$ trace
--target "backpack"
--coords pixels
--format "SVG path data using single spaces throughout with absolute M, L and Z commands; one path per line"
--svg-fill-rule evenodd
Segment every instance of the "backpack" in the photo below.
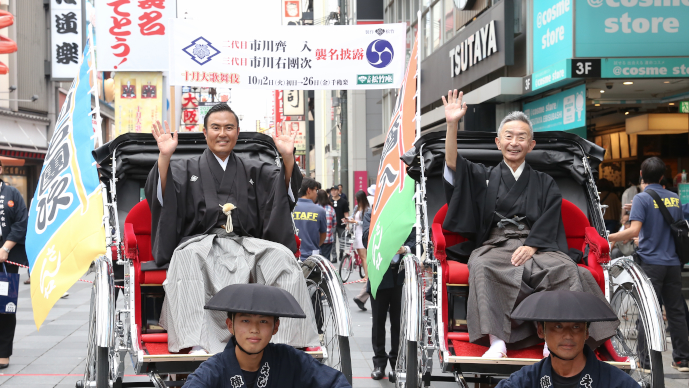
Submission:
M 646 191 L 654 199 L 666 222 L 670 226 L 675 245 L 675 250 L 682 265 L 689 263 L 689 221 L 682 219 L 675 221 L 670 214 L 659 195 L 653 189 L 647 189 Z

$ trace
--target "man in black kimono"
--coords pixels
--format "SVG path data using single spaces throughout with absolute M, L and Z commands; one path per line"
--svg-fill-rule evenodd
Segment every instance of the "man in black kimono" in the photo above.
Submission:
M 533 129 L 528 117 L 521 112 L 512 112 L 501 122 L 495 142 L 503 157 L 503 161 L 493 168 L 468 161 L 457 153 L 457 129 L 459 121 L 466 111 L 467 105 L 462 103 L 462 92 L 449 91 L 447 100 L 443 97 L 447 122 L 445 182 L 448 211 L 443 227 L 470 240 L 447 249 L 450 257 L 468 257 L 470 291 L 467 312 L 470 341 L 475 342 L 489 336 L 491 347 L 483 356 L 489 358 L 505 358 L 507 342 L 516 349 L 540 342 L 536 336 L 534 325 L 510 320 L 510 313 L 524 298 L 534 292 L 557 289 L 591 292 L 601 298 L 605 297 L 587 269 L 579 268 L 565 252 L 569 252 L 561 215 L 562 197 L 554 180 L 549 175 L 534 170 L 525 162 L 526 154 L 534 149 Z M 591 336 L 597 341 L 613 336 L 616 326 L 602 321 L 591 326 Z
M 256 159 L 240 158 L 233 152 L 240 130 L 236 114 L 223 102 L 212 107 L 204 119 L 204 131 L 208 147 L 201 155 L 187 159 L 170 160 L 177 146 L 177 133 L 162 129 L 158 122 L 152 130 L 160 151 L 158 160 L 149 174 L 145 189 L 152 216 L 151 246 L 157 268 L 169 267 L 164 285 L 166 294 L 161 315 L 161 325 L 167 329 L 169 350 L 174 353 L 188 347 L 199 353 L 222 351 L 229 337 L 222 317 L 202 310 L 209 297 L 228 284 L 245 283 L 260 283 L 278 286 L 295 295 L 310 319 L 303 321 L 286 320 L 277 341 L 300 347 L 318 345 L 318 338 L 309 297 L 301 269 L 294 256 L 296 249 L 291 212 L 294 206 L 294 193 L 301 184 L 302 176 L 294 161 L 293 150 L 296 133 L 278 126 L 273 140 L 282 157 L 281 167 Z
M 286 345 L 270 343 L 272 337 L 281 329 L 281 320 L 287 317 L 302 319 L 306 316 L 292 295 L 278 288 L 254 284 L 231 285 L 221 290 L 209 300 L 205 308 L 222 312 L 226 312 L 225 329 L 232 333 L 232 339 L 221 353 L 216 354 L 203 363 L 188 377 L 184 387 L 189 388 L 329 388 L 344 388 L 352 387 L 341 372 L 319 362 L 304 352 Z

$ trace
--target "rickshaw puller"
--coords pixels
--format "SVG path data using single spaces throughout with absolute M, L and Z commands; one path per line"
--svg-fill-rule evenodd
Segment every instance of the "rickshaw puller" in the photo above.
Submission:
M 177 147 L 177 132 L 163 129 L 158 121 L 152 130 L 160 151 L 158 159 L 148 176 L 145 189 L 152 216 L 151 249 L 156 262 L 152 269 L 169 268 L 164 286 L 166 294 L 159 323 L 168 330 L 168 350 L 174 353 L 189 347 L 192 353 L 221 352 L 229 338 L 222 314 L 203 310 L 202 306 L 219 290 L 230 284 L 258 283 L 278 286 L 290 292 L 300 303 L 309 319 L 300 321 L 288 319 L 283 322 L 283 329 L 273 340 L 298 347 L 319 346 L 313 310 L 302 271 L 293 254 L 296 250 L 291 213 L 295 203 L 293 193 L 301 186 L 302 176 L 294 161 L 293 151 L 296 131 L 292 133 L 278 124 L 273 141 L 283 160 L 282 167 L 254 158 L 241 158 L 233 152 L 240 130 L 237 116 L 225 102 L 212 107 L 204 118 L 204 133 L 208 147 L 200 156 L 170 160 Z M 142 270 L 150 263 L 143 263 Z
M 512 319 L 537 323 L 539 337 L 545 340 L 550 350 L 550 356 L 537 363 L 526 366 L 498 384 L 496 388 L 595 388 L 599 387 L 614 388 L 638 388 L 639 384 L 630 376 L 621 370 L 598 359 L 595 354 L 585 342 L 589 338 L 588 328 L 590 322 L 616 321 L 617 317 L 608 304 L 588 293 L 560 290 L 542 292 L 529 296 L 517 307 L 512 315 Z
M 274 387 L 287 388 L 295 387 L 304 388 L 337 388 L 352 387 L 341 372 L 319 362 L 309 355 L 288 345 L 269 343 L 280 327 L 280 317 L 303 319 L 306 315 L 292 295 L 280 288 L 256 284 L 235 284 L 224 288 L 208 301 L 205 309 L 227 312 L 226 326 L 232 334 L 232 339 L 227 345 L 222 353 L 218 353 L 201 364 L 188 378 L 184 386 L 188 388 L 270 388 Z
M 462 92 L 448 91 L 447 101 L 443 96 L 447 125 L 446 144 L 446 164 L 444 177 L 448 209 L 443 228 L 466 237 L 468 241 L 447 248 L 448 257 L 457 259 L 469 257 L 469 295 L 467 313 L 467 324 L 471 342 L 483 341 L 487 335 L 490 341 L 490 347 L 483 357 L 492 358 L 506 357 L 506 342 L 513 348 L 522 348 L 539 343 L 534 325 L 512 320 L 509 315 L 522 299 L 534 292 L 558 289 L 589 292 L 604 300 L 604 295 L 588 270 L 578 267 L 566 253 L 568 248 L 561 212 L 562 197 L 553 177 L 533 169 L 525 161 L 526 155 L 534 149 L 533 128 L 528 118 L 523 112 L 512 112 L 502 120 L 495 141 L 504 159 L 494 168 L 471 162 L 457 154 L 457 129 L 459 121 L 466 112 L 467 105 L 462 103 Z M 591 337 L 596 341 L 602 341 L 615 334 L 618 322 L 601 322 L 591 325 Z M 546 346 L 544 356 L 549 353 Z

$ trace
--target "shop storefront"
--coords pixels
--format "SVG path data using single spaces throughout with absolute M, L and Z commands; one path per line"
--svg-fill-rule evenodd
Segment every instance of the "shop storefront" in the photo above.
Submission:
M 48 144 L 47 140 L 49 121 L 46 117 L 35 115 L 1 110 L 0 115 L 0 160 L 3 166 L 3 171 L 0 177 L 3 181 L 17 188 L 22 195 L 28 206 L 30 200 L 33 196 L 33 192 L 37 184 Z
M 569 128 L 559 125 L 543 126 L 542 121 L 560 124 L 581 112 L 585 118 L 574 131 L 606 149 L 605 159 L 600 168 L 600 177 L 609 180 L 620 192 L 633 183 L 638 183 L 641 162 L 651 156 L 661 157 L 668 167 L 668 185 L 676 187 L 682 170 L 689 169 L 689 106 L 686 112 L 679 110 L 683 100 L 689 100 L 689 35 L 680 32 L 689 25 L 689 2 L 661 2 L 565 0 L 534 0 L 531 26 L 532 73 L 523 79 L 524 94 L 521 99 L 525 111 L 530 111 L 536 130 L 560 130 Z M 534 116 L 532 106 L 545 107 L 547 117 Z M 554 96 L 574 97 L 553 102 Z

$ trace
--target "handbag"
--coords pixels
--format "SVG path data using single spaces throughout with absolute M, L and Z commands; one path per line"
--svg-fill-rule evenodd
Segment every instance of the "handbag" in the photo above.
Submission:
M 3 262 L 3 271 L 0 272 L 0 314 L 15 314 L 16 312 L 18 299 L 19 281 L 20 277 L 19 273 L 7 273 L 5 264 Z
M 675 245 L 675 250 L 682 265 L 689 263 L 689 222 L 683 219 L 676 221 L 673 219 L 659 195 L 653 189 L 647 189 L 646 192 L 648 192 L 655 201 L 666 222 L 670 226 Z

